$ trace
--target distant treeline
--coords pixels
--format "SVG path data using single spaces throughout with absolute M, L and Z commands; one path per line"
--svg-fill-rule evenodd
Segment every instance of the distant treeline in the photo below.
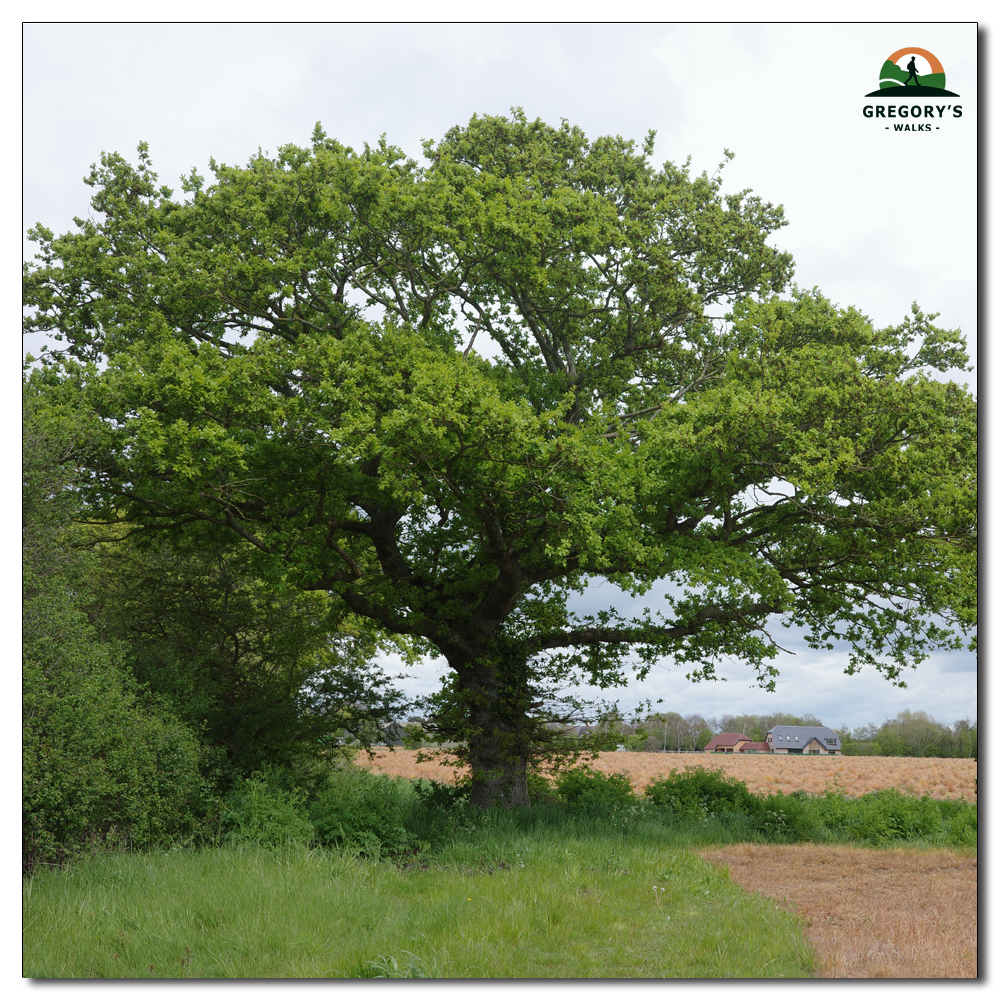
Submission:
M 620 717 L 607 717 L 592 727 L 578 726 L 580 732 L 593 734 L 611 750 L 623 745 L 627 750 L 646 752 L 690 752 L 702 750 L 713 737 L 724 732 L 738 732 L 757 742 L 765 742 L 767 731 L 779 725 L 822 726 L 822 720 L 811 714 L 797 716 L 789 713 L 724 715 L 707 719 L 697 714 L 681 715 L 675 711 L 650 715 L 628 722 Z M 848 726 L 831 727 L 840 736 L 844 755 L 877 756 L 960 757 L 978 759 L 977 720 L 958 720 L 950 727 L 935 720 L 925 712 L 905 710 L 879 725 L 873 723 L 850 730 Z M 394 727 L 387 733 L 386 742 L 418 748 L 426 742 L 421 719 L 412 716 L 404 726 Z
M 836 729 L 842 739 L 845 755 L 937 757 L 958 757 L 978 759 L 978 737 L 977 720 L 960 719 L 950 727 L 935 720 L 925 712 L 905 710 L 878 726 L 873 723 L 850 730 L 846 727 Z

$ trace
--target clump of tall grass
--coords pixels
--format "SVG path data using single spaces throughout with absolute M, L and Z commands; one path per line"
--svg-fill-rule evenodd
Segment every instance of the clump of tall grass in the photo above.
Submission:
M 346 850 L 307 849 L 291 844 L 266 849 L 249 845 L 99 857 L 69 869 L 40 872 L 24 884 L 24 976 L 65 978 L 720 978 L 801 977 L 811 975 L 815 962 L 797 920 L 772 901 L 746 893 L 704 859 L 650 838 L 630 838 L 580 816 L 571 835 L 559 827 L 524 829 L 525 809 L 520 816 L 493 814 L 430 856 L 399 865 Z

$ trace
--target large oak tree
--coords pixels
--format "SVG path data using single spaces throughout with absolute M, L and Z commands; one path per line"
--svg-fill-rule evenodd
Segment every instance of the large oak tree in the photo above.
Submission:
M 966 365 L 963 341 L 918 311 L 887 330 L 813 292 L 786 295 L 792 261 L 767 241 L 784 223 L 782 211 L 747 192 L 723 195 L 720 176 L 692 176 L 687 166 L 651 166 L 652 134 L 640 148 L 616 136 L 591 141 L 568 123 L 554 128 L 516 112 L 510 118 L 478 117 L 424 147 L 423 166 L 384 142 L 356 153 L 316 129 L 311 146 L 255 155 L 244 168 L 213 164 L 214 184 L 192 172 L 180 201 L 157 183 L 144 145 L 136 167 L 113 153 L 91 171 L 93 215 L 63 237 L 35 228 L 40 254 L 26 272 L 27 330 L 56 335 L 31 378 L 80 393 L 103 421 L 103 447 L 91 453 L 85 494 L 90 518 L 178 534 L 196 526 L 245 541 L 262 578 L 330 592 L 354 613 L 448 661 L 449 677 L 437 704 L 437 730 L 467 746 L 477 805 L 527 803 L 526 765 L 548 736 L 544 699 L 552 683 L 577 675 L 614 683 L 631 653 L 642 672 L 664 655 L 690 665 L 692 678 L 711 678 L 721 656 L 745 661 L 767 687 L 776 675 L 769 620 L 797 629 L 815 649 L 846 639 L 852 648 L 849 672 L 870 663 L 898 683 L 902 669 L 974 625 L 976 402 L 964 388 L 926 374 Z M 626 619 L 611 607 L 592 617 L 572 614 L 569 599 L 596 577 L 636 594 L 667 586 L 663 611 Z

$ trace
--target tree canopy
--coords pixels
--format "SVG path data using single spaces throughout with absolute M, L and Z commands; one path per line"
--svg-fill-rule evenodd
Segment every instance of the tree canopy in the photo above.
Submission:
M 770 619 L 799 631 L 814 649 L 850 643 L 849 673 L 869 664 L 900 684 L 903 670 L 939 645 L 956 645 L 975 622 L 976 402 L 964 387 L 928 376 L 968 363 L 960 333 L 939 329 L 918 307 L 897 326 L 879 330 L 855 308 L 840 309 L 814 290 L 787 293 L 793 261 L 767 242 L 784 223 L 783 211 L 747 191 L 723 195 L 721 174 L 692 176 L 688 165 L 652 166 L 653 134 L 642 144 L 532 121 L 516 110 L 510 117 L 477 117 L 425 146 L 421 165 L 384 140 L 357 153 L 316 128 L 310 147 L 287 146 L 238 168 L 212 162 L 213 184 L 191 172 L 180 200 L 158 182 L 143 144 L 136 165 L 107 153 L 90 173 L 93 213 L 62 237 L 36 226 L 39 255 L 26 269 L 27 332 L 54 335 L 29 377 L 38 392 L 84 400 L 96 416 L 81 491 L 89 520 L 178 539 L 195 532 L 242 543 L 261 581 L 331 594 L 346 609 L 420 651 L 443 654 L 451 671 L 435 708 L 438 731 L 465 746 L 473 767 L 473 802 L 526 804 L 525 764 L 552 733 L 546 699 L 553 685 L 581 676 L 603 685 L 619 682 L 631 653 L 642 673 L 663 656 L 688 665 L 694 679 L 712 678 L 723 656 L 748 663 L 764 686 L 775 685 Z M 636 595 L 667 585 L 663 610 L 627 619 L 612 607 L 590 617 L 573 614 L 570 599 L 596 577 Z

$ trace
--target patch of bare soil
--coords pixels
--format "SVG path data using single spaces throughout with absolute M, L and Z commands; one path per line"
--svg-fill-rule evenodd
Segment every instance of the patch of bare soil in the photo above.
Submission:
M 945 851 L 871 850 L 843 846 L 742 844 L 701 853 L 709 861 L 728 868 L 731 878 L 743 887 L 778 901 L 803 919 L 805 935 L 817 952 L 820 978 L 977 978 L 977 857 Z

